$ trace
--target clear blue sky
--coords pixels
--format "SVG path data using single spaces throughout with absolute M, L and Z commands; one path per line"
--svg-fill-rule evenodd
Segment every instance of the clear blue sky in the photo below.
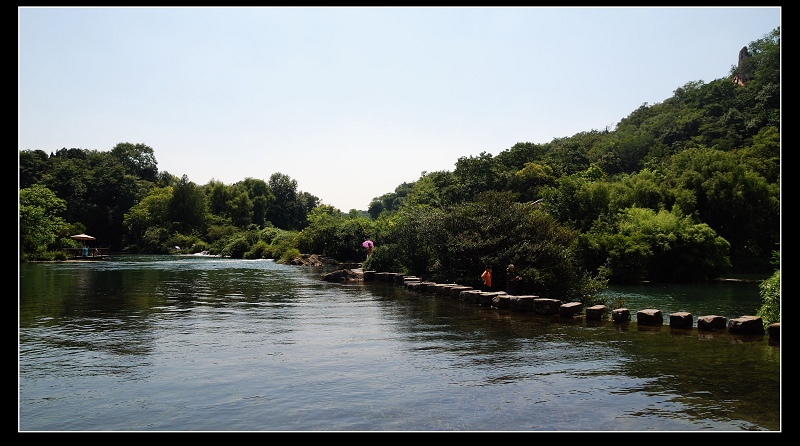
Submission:
M 315 8 L 138 8 L 18 7 L 18 150 L 42 150 L 50 154 L 64 147 L 108 151 L 121 141 L 152 146 L 159 169 L 202 185 L 213 179 L 229 185 L 249 177 L 266 180 L 276 171 L 297 180 L 298 188 L 341 210 L 366 210 L 372 198 L 391 192 L 401 183 L 417 181 L 423 172 L 452 171 L 459 157 L 497 154 L 520 142 L 544 143 L 586 131 L 612 128 L 640 105 L 661 103 L 687 82 L 708 82 L 728 76 L 741 48 L 781 26 L 781 7 L 597 8 L 485 8 Z

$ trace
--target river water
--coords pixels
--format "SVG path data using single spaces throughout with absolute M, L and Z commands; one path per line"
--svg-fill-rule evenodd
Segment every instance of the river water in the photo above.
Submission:
M 639 308 L 659 308 L 665 313 L 688 311 L 696 316 L 714 314 L 730 318 L 753 313 L 760 305 L 757 283 L 727 282 L 698 285 L 643 285 L 610 288 L 607 296 L 624 301 L 634 318 L 630 323 L 569 319 L 492 309 L 433 294 L 421 293 L 387 282 L 333 283 L 322 281 L 319 276 L 330 269 L 281 265 L 268 260 L 242 260 L 195 256 L 120 256 L 104 262 L 21 263 L 19 280 L 18 429 L 24 432 L 76 431 L 211 432 L 246 431 L 529 431 L 538 432 L 781 431 L 781 345 L 768 337 L 638 325 L 634 315 Z

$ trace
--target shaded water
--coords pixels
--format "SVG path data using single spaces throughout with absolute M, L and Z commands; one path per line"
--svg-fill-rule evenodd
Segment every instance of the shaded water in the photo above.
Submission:
M 266 260 L 239 260 L 189 256 L 121 256 L 107 262 L 32 263 L 20 265 L 19 330 L 19 431 L 776 431 L 781 429 L 780 346 L 766 337 L 670 328 L 565 319 L 485 308 L 446 297 L 412 291 L 388 282 L 332 284 L 318 279 L 323 269 L 282 265 Z M 634 317 L 637 309 L 650 308 L 734 317 L 753 313 L 760 303 L 756 284 L 724 283 L 711 285 L 614 287 L 608 296 L 623 299 Z

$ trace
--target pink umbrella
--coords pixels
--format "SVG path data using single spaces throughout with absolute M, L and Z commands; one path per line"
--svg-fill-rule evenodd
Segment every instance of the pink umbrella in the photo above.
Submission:
M 367 248 L 374 247 L 374 242 L 370 240 L 367 240 L 362 243 L 363 248 L 364 247 Z

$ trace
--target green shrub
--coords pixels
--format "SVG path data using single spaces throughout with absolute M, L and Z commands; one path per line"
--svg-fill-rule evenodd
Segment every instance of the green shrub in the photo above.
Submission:
M 282 253 L 277 263 L 287 264 L 291 263 L 291 261 L 301 256 L 300 251 L 296 248 L 289 248 Z
M 376 246 L 371 255 L 362 265 L 364 270 L 368 270 L 384 272 L 394 272 L 403 274 L 407 273 L 406 267 L 399 261 L 401 254 L 401 250 L 399 250 L 395 244 L 385 244 L 387 245 Z
M 271 258 L 272 252 L 269 245 L 263 240 L 258 240 L 244 255 L 244 259 L 254 259 Z
M 760 289 L 760 294 L 762 301 L 762 305 L 757 311 L 756 315 L 762 318 L 765 327 L 773 323 L 780 322 L 780 270 L 777 270 L 770 278 L 766 279 L 759 285 Z
M 247 241 L 244 236 L 238 235 L 230 240 L 223 248 L 220 254 L 224 257 L 238 258 L 239 259 L 244 258 L 244 254 L 248 251 L 250 247 Z

